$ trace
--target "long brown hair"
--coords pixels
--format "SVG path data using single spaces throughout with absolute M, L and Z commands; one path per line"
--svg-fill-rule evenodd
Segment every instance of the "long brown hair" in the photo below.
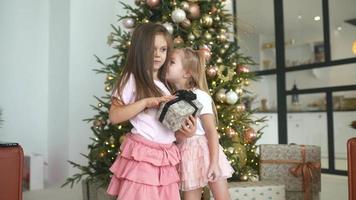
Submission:
M 160 34 L 164 36 L 166 40 L 167 44 L 167 56 L 164 65 L 159 69 L 158 73 L 158 77 L 161 82 L 166 83 L 165 79 L 169 57 L 173 48 L 171 36 L 165 27 L 161 25 L 152 23 L 145 23 L 137 26 L 133 32 L 131 39 L 131 44 L 129 48 L 126 61 L 121 77 L 118 81 L 115 89 L 118 89 L 120 96 L 123 88 L 129 79 L 130 75 L 133 75 L 135 79 L 136 91 L 136 100 L 148 97 L 158 97 L 163 95 L 162 91 L 155 85 L 153 78 L 153 70 L 154 46 L 155 36 Z
M 187 85 L 186 86 L 191 89 L 195 87 L 204 91 L 208 94 L 210 95 L 210 93 L 206 77 L 205 70 L 205 60 L 204 51 L 194 50 L 190 48 L 181 48 L 179 49 L 175 49 L 174 52 L 181 53 L 181 58 L 183 69 L 189 71 L 191 75 L 190 79 L 187 81 Z M 216 122 L 218 122 L 218 117 L 216 108 L 214 102 L 212 102 L 213 111 L 216 119 Z

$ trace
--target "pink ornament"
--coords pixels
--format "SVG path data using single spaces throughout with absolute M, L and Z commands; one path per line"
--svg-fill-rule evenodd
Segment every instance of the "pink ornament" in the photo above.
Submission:
M 200 8 L 198 4 L 194 3 L 190 4 L 189 5 L 189 18 L 194 19 L 196 19 L 200 17 Z
M 160 1 L 161 0 L 147 0 L 146 2 L 149 7 L 153 8 L 159 5 Z
M 245 130 L 244 133 L 244 138 L 245 142 L 250 144 L 256 139 L 257 135 L 257 134 L 253 128 L 249 128 Z
M 211 67 L 207 69 L 206 72 L 209 78 L 213 78 L 217 75 L 218 69 L 217 67 Z
M 240 73 L 248 73 L 249 71 L 249 70 L 246 66 L 240 65 L 242 66 L 237 66 L 237 72 Z

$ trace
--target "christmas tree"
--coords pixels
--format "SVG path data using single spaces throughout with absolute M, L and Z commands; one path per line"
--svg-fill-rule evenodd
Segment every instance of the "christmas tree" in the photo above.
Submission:
M 173 35 L 175 47 L 190 47 L 204 51 L 207 62 L 206 73 L 211 94 L 217 108 L 219 121 L 217 130 L 220 135 L 220 142 L 228 158 L 236 172 L 232 179 L 237 180 L 257 179 L 259 160 L 255 144 L 261 135 L 261 131 L 251 128 L 252 124 L 263 122 L 265 119 L 251 120 L 251 114 L 255 111 L 250 109 L 251 99 L 247 87 L 254 76 L 246 66 L 254 64 L 250 58 L 239 53 L 239 48 L 236 42 L 236 37 L 230 28 L 237 22 L 225 7 L 225 2 L 213 0 L 208 1 L 152 0 L 135 0 L 136 7 L 132 7 L 126 4 L 121 3 L 127 11 L 126 15 L 119 17 L 119 21 L 123 24 L 125 30 L 120 29 L 118 25 L 112 25 L 113 31 L 108 37 L 108 44 L 117 51 L 105 62 L 98 58 L 96 59 L 103 67 L 95 71 L 106 74 L 105 89 L 108 95 L 98 99 L 98 104 L 92 107 L 97 111 L 96 115 L 86 121 L 93 124 L 92 129 L 94 136 L 90 139 L 94 141 L 88 146 L 89 150 L 88 155 L 84 155 L 88 160 L 88 166 L 83 166 L 70 162 L 74 167 L 80 168 L 80 172 L 68 178 L 66 183 L 71 185 L 85 176 L 105 184 L 109 181 L 110 175 L 109 168 L 117 156 L 118 149 L 126 133 L 130 131 L 131 125 L 127 123 L 112 125 L 108 120 L 108 111 L 110 107 L 110 96 L 114 85 L 121 74 L 130 42 L 130 35 L 135 26 L 141 23 L 153 22 L 162 24 Z

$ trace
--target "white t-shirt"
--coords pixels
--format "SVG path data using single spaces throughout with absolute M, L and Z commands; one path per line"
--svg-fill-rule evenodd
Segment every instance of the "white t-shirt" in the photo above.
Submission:
M 158 120 L 157 112 L 159 108 L 149 108 L 151 109 L 146 109 L 135 116 L 129 120 L 133 127 L 131 131 L 134 134 L 138 134 L 149 140 L 153 141 L 158 143 L 169 144 L 175 141 L 174 132 L 163 126 Z M 130 75 L 128 81 L 123 88 L 121 95 L 121 99 L 123 103 L 127 105 L 135 102 L 136 92 L 135 79 L 133 75 Z M 154 80 L 154 82 L 164 93 L 164 95 L 170 95 L 169 91 L 161 81 Z M 114 90 L 112 96 L 119 98 L 119 94 L 117 90 Z
M 214 115 L 213 109 L 213 105 L 212 103 L 213 101 L 210 95 L 204 91 L 199 89 L 194 89 L 191 91 L 197 95 L 197 99 L 203 106 L 203 107 L 200 114 L 197 119 L 197 126 L 196 135 L 205 135 L 205 132 L 203 128 L 202 123 L 200 119 L 200 116 L 206 114 L 210 114 Z

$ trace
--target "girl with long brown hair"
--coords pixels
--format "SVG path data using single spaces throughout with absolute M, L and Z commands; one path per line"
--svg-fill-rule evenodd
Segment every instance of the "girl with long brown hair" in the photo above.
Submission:
M 175 133 L 164 127 L 158 120 L 157 113 L 159 104 L 174 98 L 170 93 L 165 84 L 165 79 L 168 59 L 165 59 L 170 55 L 172 48 L 172 42 L 171 37 L 168 32 L 162 25 L 150 23 L 137 25 L 132 35 L 131 42 L 123 72 L 112 95 L 112 102 L 109 113 L 109 118 L 112 124 L 115 124 L 129 120 L 133 127 L 130 133 L 127 134 L 122 144 L 117 158 L 110 169 L 113 174 L 110 184 L 107 191 L 110 195 L 117 195 L 119 200 L 168 200 L 180 200 L 178 185 L 179 177 L 176 167 L 180 160 L 180 155 L 175 143 Z M 181 128 L 180 133 L 188 136 L 195 132 L 195 119 L 191 117 Z

